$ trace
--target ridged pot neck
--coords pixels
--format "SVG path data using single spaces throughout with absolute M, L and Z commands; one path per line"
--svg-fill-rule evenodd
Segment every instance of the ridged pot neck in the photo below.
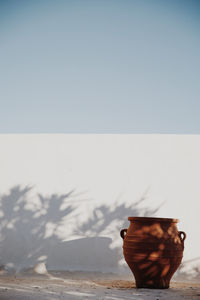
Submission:
M 128 217 L 128 220 L 131 222 L 143 222 L 141 223 L 148 222 L 161 222 L 174 223 L 178 223 L 179 221 L 179 219 L 167 218 L 151 217 Z

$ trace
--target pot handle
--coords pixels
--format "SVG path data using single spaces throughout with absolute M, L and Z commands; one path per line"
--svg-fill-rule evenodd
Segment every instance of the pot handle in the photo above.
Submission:
M 179 236 L 181 240 L 181 242 L 185 242 L 184 241 L 186 237 L 186 233 L 182 231 L 179 231 Z M 182 237 L 182 235 L 183 235 L 183 236 Z
M 123 240 L 125 236 L 124 235 L 125 231 L 127 234 L 127 229 L 123 229 L 120 231 L 120 235 Z

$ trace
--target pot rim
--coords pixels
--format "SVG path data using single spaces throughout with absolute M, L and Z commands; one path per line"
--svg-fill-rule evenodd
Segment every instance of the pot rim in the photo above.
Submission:
M 130 221 L 145 222 L 157 221 L 158 222 L 163 222 L 178 223 L 179 221 L 179 219 L 169 218 L 153 217 L 128 217 L 129 222 Z

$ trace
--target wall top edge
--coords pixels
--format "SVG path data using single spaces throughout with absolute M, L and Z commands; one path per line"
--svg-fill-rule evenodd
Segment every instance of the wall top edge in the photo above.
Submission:
M 200 132 L 199 134 L 195 134 L 171 133 L 0 133 L 0 136 L 187 136 L 189 137 L 200 136 Z

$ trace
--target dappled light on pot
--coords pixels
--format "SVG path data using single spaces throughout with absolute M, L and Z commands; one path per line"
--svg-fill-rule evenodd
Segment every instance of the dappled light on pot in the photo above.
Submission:
M 178 231 L 177 226 L 178 219 L 142 217 L 129 217 L 130 225 L 128 229 L 122 229 L 120 234 L 124 241 L 123 246 L 123 251 L 125 259 L 135 278 L 137 288 L 168 288 L 172 277 L 180 265 L 183 256 L 184 242 L 186 235 L 183 231 Z

